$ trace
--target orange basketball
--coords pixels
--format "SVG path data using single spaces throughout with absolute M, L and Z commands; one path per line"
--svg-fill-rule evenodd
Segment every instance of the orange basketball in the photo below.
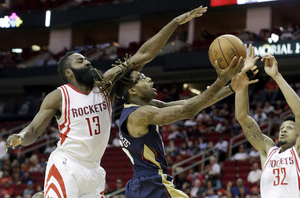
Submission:
M 209 55 L 209 59 L 212 65 L 214 65 L 215 60 L 217 60 L 220 68 L 223 69 L 227 68 L 231 62 L 234 56 L 236 56 L 238 61 L 241 55 L 244 58 L 246 58 L 247 52 L 242 41 L 237 37 L 233 35 L 227 34 L 218 37 L 210 44 L 208 55 Z

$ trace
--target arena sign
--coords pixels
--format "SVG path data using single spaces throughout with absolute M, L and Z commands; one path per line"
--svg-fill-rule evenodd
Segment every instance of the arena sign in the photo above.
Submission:
M 255 54 L 260 56 L 264 54 L 279 55 L 299 55 L 300 53 L 300 41 L 291 41 L 289 42 L 273 43 L 269 44 L 269 43 L 258 44 L 254 44 Z
M 5 16 L 2 18 L 0 18 L 0 28 L 8 28 L 13 27 L 11 28 L 18 27 L 23 23 L 23 22 L 18 15 L 14 12 L 9 16 Z

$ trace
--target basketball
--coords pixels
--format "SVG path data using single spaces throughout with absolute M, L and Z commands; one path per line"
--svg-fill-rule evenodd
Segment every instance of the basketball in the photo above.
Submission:
M 241 39 L 233 35 L 227 34 L 218 37 L 210 44 L 208 55 L 209 55 L 209 59 L 212 65 L 214 65 L 215 60 L 217 60 L 220 68 L 223 69 L 227 68 L 230 64 L 234 56 L 236 56 L 238 61 L 241 55 L 244 58 L 246 58 L 247 52 L 245 48 L 244 44 Z

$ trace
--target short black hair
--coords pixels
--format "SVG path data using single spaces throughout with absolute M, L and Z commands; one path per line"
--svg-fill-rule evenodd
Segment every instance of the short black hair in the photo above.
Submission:
M 57 69 L 59 76 L 64 83 L 67 83 L 68 81 L 67 77 L 65 75 L 65 70 L 71 67 L 68 57 L 73 54 L 77 52 L 74 51 L 69 51 L 71 52 L 67 52 L 63 57 L 61 57 L 59 62 L 58 63 L 58 69 Z
M 283 122 L 287 121 L 291 121 L 295 122 L 295 115 L 293 114 L 288 114 L 288 115 L 283 117 Z

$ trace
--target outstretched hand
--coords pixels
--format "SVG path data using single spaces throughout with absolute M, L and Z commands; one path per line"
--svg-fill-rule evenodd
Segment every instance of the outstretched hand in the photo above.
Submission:
M 251 43 L 249 46 L 249 48 L 246 59 L 245 58 L 244 69 L 243 67 L 242 71 L 247 71 L 255 66 L 256 62 L 259 58 L 257 55 L 255 58 L 255 51 L 253 46 L 252 45 Z M 247 51 L 247 44 L 245 44 L 245 48 Z
M 259 81 L 258 79 L 250 80 L 249 79 L 246 73 L 249 70 L 243 70 L 243 71 L 239 73 L 232 79 L 231 84 L 232 89 L 236 92 L 242 89 L 250 84 L 251 84 L 255 83 Z M 257 66 L 253 66 L 249 69 L 251 69 L 254 75 L 256 75 L 259 71 L 257 70 Z
M 270 55 L 262 55 L 262 57 L 261 61 L 265 62 L 264 68 L 266 73 L 270 76 L 273 77 L 277 75 L 278 73 L 279 75 L 278 69 L 278 65 L 277 61 L 274 56 Z
M 192 19 L 196 17 L 200 17 L 204 14 L 203 13 L 207 12 L 207 7 L 203 7 L 202 4 L 200 7 L 188 12 L 183 14 L 179 16 L 174 19 L 176 21 L 181 25 L 184 24 Z
M 21 144 L 22 144 L 24 138 L 21 135 L 17 134 L 13 134 L 9 136 L 5 143 L 5 153 L 7 153 L 9 147 L 13 148 L 14 150 L 15 148 L 15 147 Z

